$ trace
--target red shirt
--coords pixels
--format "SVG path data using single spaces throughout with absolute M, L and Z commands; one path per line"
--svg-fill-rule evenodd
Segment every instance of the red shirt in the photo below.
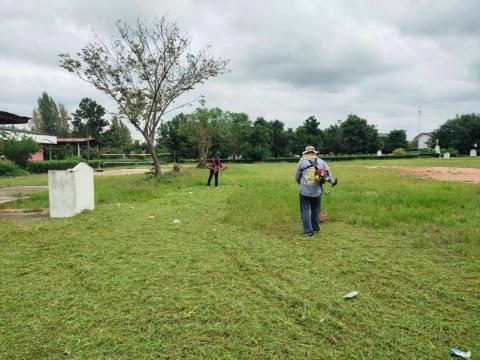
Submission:
M 211 162 L 209 166 L 209 168 L 215 170 L 213 171 L 218 171 L 223 168 L 223 164 L 221 163 L 220 158 L 216 157 L 214 157 Z

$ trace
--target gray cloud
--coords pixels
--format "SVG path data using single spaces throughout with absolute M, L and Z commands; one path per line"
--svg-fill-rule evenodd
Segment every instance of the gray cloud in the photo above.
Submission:
M 178 21 L 184 31 L 192 35 L 195 47 L 211 44 L 214 53 L 231 59 L 232 72 L 201 86 L 183 100 L 188 100 L 202 94 L 207 95 L 208 105 L 270 118 L 278 118 L 294 128 L 312 113 L 326 126 L 353 113 L 366 117 L 384 131 L 394 128 L 406 128 L 412 137 L 416 131 L 418 105 L 423 109 L 423 130 L 430 130 L 457 113 L 478 111 L 478 99 L 480 95 L 480 23 L 475 19 L 480 10 L 480 3 L 475 0 L 404 1 L 388 2 L 382 0 L 321 2 L 312 0 L 218 1 L 211 0 L 113 1 L 73 0 L 27 1 L 0 0 L 2 7 L 0 18 L 0 107 L 5 110 L 30 115 L 40 93 L 46 91 L 73 111 L 83 96 L 95 97 L 113 112 L 116 106 L 107 97 L 58 67 L 57 53 L 77 51 L 92 38 L 91 28 L 107 39 L 115 32 L 114 22 L 118 19 L 133 21 L 140 16 L 148 18 L 165 15 L 170 19 Z

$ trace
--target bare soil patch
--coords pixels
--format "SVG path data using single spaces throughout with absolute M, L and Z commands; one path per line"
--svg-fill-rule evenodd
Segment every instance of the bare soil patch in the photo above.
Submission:
M 12 187 L 0 187 L 0 204 L 2 204 L 18 200 L 20 198 L 25 198 L 25 195 L 33 194 L 34 193 L 48 190 L 48 186 L 16 186 Z
M 151 168 L 133 168 L 129 169 L 127 168 L 125 169 L 117 169 L 98 171 L 94 172 L 95 177 L 96 176 L 117 176 L 124 175 L 141 174 L 149 173 Z
M 94 174 L 96 176 L 118 176 L 122 175 L 143 174 L 148 173 L 152 171 L 152 167 L 143 167 L 141 168 L 133 168 L 115 169 L 99 171 L 95 171 Z M 165 173 L 173 171 L 171 166 L 166 167 L 168 166 L 163 167 L 162 165 L 162 172 Z M 195 167 L 195 165 L 191 164 L 187 164 L 185 165 L 181 165 L 181 168 Z
M 413 174 L 425 179 L 429 179 L 445 181 L 465 182 L 468 183 L 480 184 L 480 168 L 470 168 L 448 167 L 412 167 L 390 166 L 372 166 L 368 168 L 395 168 L 400 170 L 400 171 Z
M 46 218 L 50 215 L 48 209 L 44 209 L 41 211 L 37 211 L 33 212 L 22 209 L 4 209 L 0 211 L 0 219 L 4 219 L 16 221 L 28 220 L 32 220 Z

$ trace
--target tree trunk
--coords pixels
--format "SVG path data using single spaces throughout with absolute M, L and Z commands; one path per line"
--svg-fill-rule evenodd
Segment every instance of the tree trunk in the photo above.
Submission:
M 154 163 L 155 171 L 155 173 L 154 173 L 156 177 L 161 175 L 161 168 L 160 163 L 158 157 L 156 153 L 154 144 L 153 144 L 148 141 L 147 142 L 148 148 L 151 155 L 152 159 Z
M 199 146 L 199 162 L 197 166 L 198 167 L 202 167 L 200 168 L 206 167 L 207 159 L 208 148 L 205 148 L 203 145 Z

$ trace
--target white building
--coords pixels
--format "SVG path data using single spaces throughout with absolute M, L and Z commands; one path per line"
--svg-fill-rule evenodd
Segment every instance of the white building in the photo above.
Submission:
M 39 151 L 31 156 L 31 161 L 42 161 L 46 159 L 46 158 L 51 159 L 51 152 L 50 145 L 57 145 L 57 137 L 53 135 L 42 134 L 10 127 L 0 127 L 0 136 L 5 135 L 2 136 L 12 137 L 15 139 L 19 140 L 24 137 L 28 137 L 33 139 L 39 146 Z
M 413 138 L 412 145 L 414 144 L 416 145 L 418 149 L 422 149 L 427 148 L 429 147 L 428 142 L 432 139 L 433 133 L 429 132 L 423 132 Z

